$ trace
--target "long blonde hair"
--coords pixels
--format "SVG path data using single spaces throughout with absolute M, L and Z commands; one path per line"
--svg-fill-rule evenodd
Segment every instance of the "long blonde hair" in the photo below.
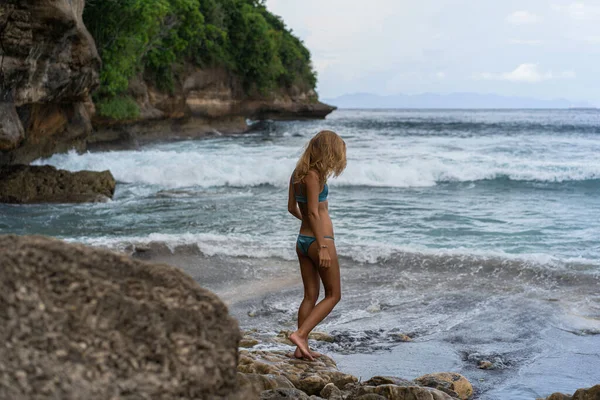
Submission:
M 320 183 L 324 185 L 330 176 L 338 176 L 343 172 L 346 167 L 346 145 L 339 135 L 332 131 L 324 130 L 315 135 L 309 142 L 304 152 L 297 163 L 293 176 L 293 182 L 298 183 L 302 182 L 312 168 L 316 170 L 319 176 Z

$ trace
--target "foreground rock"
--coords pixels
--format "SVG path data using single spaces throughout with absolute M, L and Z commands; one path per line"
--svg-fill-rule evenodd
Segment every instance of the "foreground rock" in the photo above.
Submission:
M 57 169 L 51 166 L 36 166 L 14 165 L 12 166 L 0 166 L 0 202 L 5 203 L 25 204 L 36 203 L 75 203 L 104 201 L 113 197 L 116 183 L 110 171 L 97 172 L 89 171 L 71 172 Z
M 600 400 L 600 384 L 588 389 L 580 389 L 575 392 L 572 396 L 565 394 L 559 393 L 555 393 L 545 399 L 548 400 Z M 543 400 L 542 398 L 538 400 Z
M 374 377 L 363 383 L 359 383 L 356 377 L 339 371 L 333 359 L 324 355 L 313 362 L 295 359 L 288 353 L 281 351 L 255 351 L 241 350 L 238 368 L 240 385 L 252 388 L 257 396 L 260 392 L 261 399 L 296 399 L 321 398 L 329 400 L 379 399 L 402 400 L 441 400 L 468 399 L 472 394 L 472 387 L 465 378 L 457 374 L 436 374 L 410 381 L 394 377 Z M 432 387 L 434 381 L 440 389 Z
M 240 334 L 237 324 L 228 314 L 227 308 L 214 294 L 201 288 L 194 280 L 177 269 L 166 265 L 152 265 L 110 252 L 40 237 L 0 236 L 0 379 L 0 398 L 13 400 L 30 399 L 233 399 L 252 398 L 237 389 L 237 350 Z

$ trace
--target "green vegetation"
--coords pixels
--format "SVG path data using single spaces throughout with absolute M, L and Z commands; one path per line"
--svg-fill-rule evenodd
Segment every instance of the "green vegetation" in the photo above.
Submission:
M 140 113 L 137 103 L 129 96 L 116 96 L 112 97 L 104 97 L 97 100 L 96 105 L 97 111 L 100 116 L 118 120 L 130 120 L 138 117 Z
M 88 0 L 84 12 L 84 22 L 94 38 L 103 61 L 101 73 L 101 86 L 95 97 L 99 99 L 116 99 L 102 103 L 105 115 L 115 115 L 113 107 L 125 98 L 119 97 L 127 91 L 129 80 L 141 72 L 165 89 L 172 88 L 177 67 L 187 61 L 202 67 L 223 67 L 239 76 L 248 94 L 265 94 L 275 88 L 297 85 L 305 89 L 314 88 L 316 84 L 316 77 L 311 65 L 310 54 L 303 44 L 285 25 L 281 19 L 268 11 L 263 0 Z

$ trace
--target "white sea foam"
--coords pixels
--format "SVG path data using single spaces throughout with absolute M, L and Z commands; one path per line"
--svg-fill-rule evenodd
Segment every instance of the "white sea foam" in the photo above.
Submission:
M 177 247 L 193 245 L 207 256 L 244 257 L 260 259 L 265 258 L 277 258 L 293 262 L 297 259 L 294 246 L 294 237 L 271 237 L 267 240 L 263 237 L 255 235 L 227 235 L 195 233 L 172 234 L 154 233 L 146 236 L 139 236 L 66 238 L 67 241 L 76 242 L 123 251 L 132 245 L 137 246 L 158 243 L 165 245 L 175 253 Z M 353 243 L 337 239 L 336 244 L 339 255 L 360 263 L 373 264 L 392 261 L 400 255 L 410 254 L 417 255 L 461 258 L 465 260 L 470 259 L 488 260 L 493 259 L 522 262 L 527 264 L 562 269 L 568 264 L 591 265 L 597 265 L 599 261 L 580 257 L 568 258 L 560 258 L 546 253 L 513 254 L 500 250 L 489 250 L 462 248 L 446 249 L 434 249 L 415 244 L 402 246 L 372 242 L 365 242 Z
M 119 182 L 156 185 L 167 188 L 188 187 L 211 187 L 230 186 L 239 187 L 265 185 L 285 187 L 289 180 L 289 175 L 295 164 L 295 159 L 288 155 L 280 148 L 270 148 L 246 154 L 243 149 L 233 149 L 226 154 L 222 152 L 186 151 L 188 152 L 155 150 L 77 154 L 73 152 L 57 155 L 47 160 L 38 160 L 37 164 L 46 163 L 68 170 L 110 170 Z M 443 154 L 406 156 L 403 151 L 396 156 L 384 155 L 380 158 L 349 159 L 347 170 L 341 177 L 332 180 L 331 185 L 379 187 L 428 187 L 443 182 L 470 182 L 502 178 L 519 181 L 557 182 L 592 180 L 600 179 L 600 160 L 535 160 L 503 155 L 485 156 L 461 152 Z

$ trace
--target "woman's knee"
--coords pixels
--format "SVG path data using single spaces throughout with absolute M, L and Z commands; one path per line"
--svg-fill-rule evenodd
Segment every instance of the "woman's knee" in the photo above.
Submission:
M 334 301 L 336 304 L 340 302 L 341 300 L 341 292 L 339 291 L 332 291 L 327 293 L 326 292 L 326 297 Z
M 304 301 L 308 302 L 313 304 L 313 305 L 317 303 L 319 295 L 319 292 L 305 292 L 304 295 Z

